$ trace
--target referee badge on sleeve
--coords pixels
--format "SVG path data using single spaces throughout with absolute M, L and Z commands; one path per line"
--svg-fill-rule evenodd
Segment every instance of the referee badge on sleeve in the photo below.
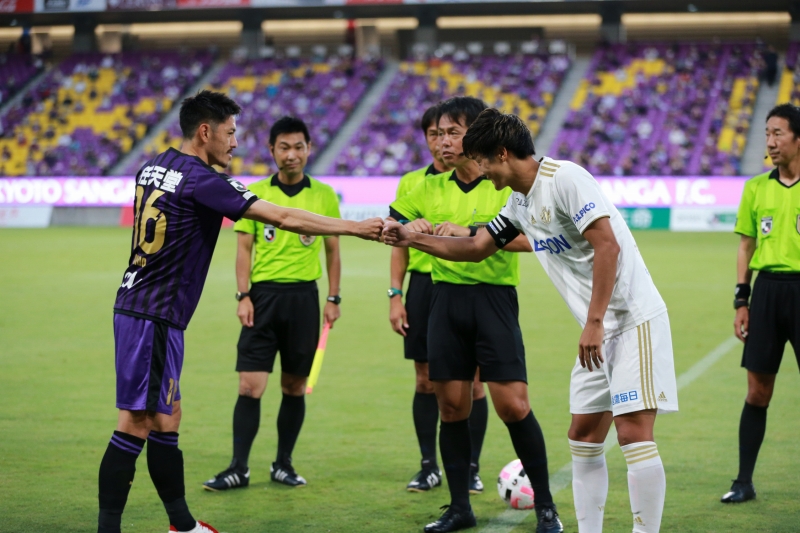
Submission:
M 271 243 L 275 241 L 276 235 L 276 228 L 271 225 L 264 225 L 264 238 L 266 242 Z
M 761 217 L 761 231 L 762 235 L 766 235 L 770 234 L 772 229 L 773 223 L 773 217 L 771 216 Z M 797 222 L 800 224 L 800 221 Z

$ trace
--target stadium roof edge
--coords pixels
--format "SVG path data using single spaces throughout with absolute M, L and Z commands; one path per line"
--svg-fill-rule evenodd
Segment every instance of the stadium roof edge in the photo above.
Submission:
M 324 0 L 319 0 L 319 5 L 303 5 L 287 6 L 285 0 L 282 6 L 191 9 L 171 9 L 147 11 L 127 11 L 5 13 L 0 14 L 0 26 L 19 25 L 39 26 L 90 23 L 104 24 L 234 20 L 252 20 L 256 17 L 277 20 L 313 18 L 374 18 L 427 16 L 460 16 L 546 14 L 577 14 L 598 13 L 613 2 L 606 0 L 551 0 L 482 2 L 470 1 L 437 4 L 433 2 L 422 4 L 416 3 L 378 4 L 362 3 L 325 5 Z M 784 0 L 693 0 L 692 5 L 700 12 L 786 12 L 790 4 Z M 687 12 L 688 3 L 671 0 L 613 0 L 623 13 L 664 13 Z

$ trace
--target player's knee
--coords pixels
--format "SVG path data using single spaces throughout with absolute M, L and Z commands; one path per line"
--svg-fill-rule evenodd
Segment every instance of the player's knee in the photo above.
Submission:
M 418 377 L 416 381 L 416 385 L 415 392 L 423 394 L 434 394 L 434 389 L 433 382 L 427 379 L 421 379 Z
M 244 382 L 240 381 L 239 388 L 239 395 L 247 397 L 256 399 L 260 399 L 264 392 L 265 387 L 258 387 L 253 384 L 248 382 Z
M 298 376 L 287 374 L 283 374 L 281 377 L 281 387 L 283 394 L 291 396 L 304 396 L 308 377 Z
M 531 409 L 527 399 L 521 398 L 515 398 L 513 400 L 495 404 L 495 409 L 500 419 L 506 423 L 512 423 L 520 421 L 527 416 Z
M 466 419 L 469 417 L 470 409 L 470 405 L 463 405 L 457 402 L 453 402 L 445 400 L 439 400 L 439 405 L 441 420 L 445 422 L 454 422 Z
M 568 439 L 579 442 L 595 442 L 595 434 L 596 428 L 585 424 L 579 424 L 573 423 L 568 430 Z
M 751 387 L 748 391 L 746 402 L 751 405 L 758 407 L 768 407 L 772 396 L 772 390 L 764 388 L 755 388 Z

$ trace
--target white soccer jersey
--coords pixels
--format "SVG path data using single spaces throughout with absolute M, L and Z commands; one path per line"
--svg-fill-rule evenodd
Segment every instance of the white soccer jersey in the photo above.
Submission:
M 582 327 L 586 324 L 592 291 L 594 249 L 582 234 L 590 224 L 601 217 L 608 217 L 620 249 L 615 285 L 604 320 L 605 340 L 635 327 L 665 312 L 666 306 L 652 280 L 630 231 L 619 212 L 602 191 L 598 183 L 588 171 L 570 161 L 558 161 L 545 157 L 540 162 L 540 167 L 532 189 L 527 195 L 515 192 L 509 198 L 507 204 L 487 228 L 499 246 L 503 246 L 521 232 L 526 235 L 544 269 Z

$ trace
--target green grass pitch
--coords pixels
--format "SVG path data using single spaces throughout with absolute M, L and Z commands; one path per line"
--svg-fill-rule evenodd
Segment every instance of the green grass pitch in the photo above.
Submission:
M 415 532 L 438 515 L 438 507 L 448 502 L 446 487 L 427 494 L 408 494 L 403 488 L 419 464 L 411 414 L 413 366 L 402 358 L 401 340 L 389 328 L 387 299 L 389 250 L 382 245 L 343 239 L 342 319 L 332 331 L 319 384 L 308 400 L 307 419 L 294 454 L 296 469 L 310 481 L 306 488 L 288 489 L 267 480 L 276 445 L 275 422 L 280 394 L 276 381 L 269 385 L 262 406 L 262 424 L 251 457 L 252 483 L 249 489 L 220 493 L 203 492 L 201 483 L 225 467 L 230 459 L 232 410 L 237 394 L 235 349 L 239 328 L 235 315 L 234 237 L 230 229 L 222 232 L 202 300 L 186 335 L 186 355 L 182 385 L 184 417 L 180 438 L 186 465 L 187 499 L 195 516 L 213 524 L 223 532 Z M 88 532 L 96 529 L 97 473 L 100 460 L 115 424 L 112 305 L 129 252 L 130 232 L 124 229 L 56 228 L 44 230 L 0 230 L 0 532 Z M 739 368 L 740 349 L 736 347 L 680 393 L 681 413 L 658 418 L 655 432 L 667 474 L 668 491 L 662 532 L 787 532 L 800 530 L 800 444 L 797 419 L 800 391 L 792 350 L 787 351 L 768 419 L 767 435 L 755 476 L 758 500 L 741 506 L 723 506 L 718 501 L 736 474 L 738 421 L 745 392 L 745 372 Z M 681 234 L 654 232 L 636 234 L 642 253 L 670 311 L 678 375 L 732 335 L 732 299 L 738 238 L 728 234 Z M 527 351 L 531 402 L 545 432 L 552 473 L 570 461 L 567 442 L 569 378 L 580 330 L 531 253 L 522 257 L 521 320 Z M 495 475 L 515 456 L 503 424 L 492 413 L 482 460 L 485 493 L 472 498 L 480 530 L 507 508 L 494 489 Z M 142 458 L 123 520 L 125 532 L 166 532 L 169 525 Z M 606 511 L 606 532 L 631 531 L 624 458 L 617 447 L 609 451 L 610 491 Z M 577 532 L 570 487 L 554 495 L 567 531 Z M 534 531 L 535 520 L 530 517 L 512 531 Z

